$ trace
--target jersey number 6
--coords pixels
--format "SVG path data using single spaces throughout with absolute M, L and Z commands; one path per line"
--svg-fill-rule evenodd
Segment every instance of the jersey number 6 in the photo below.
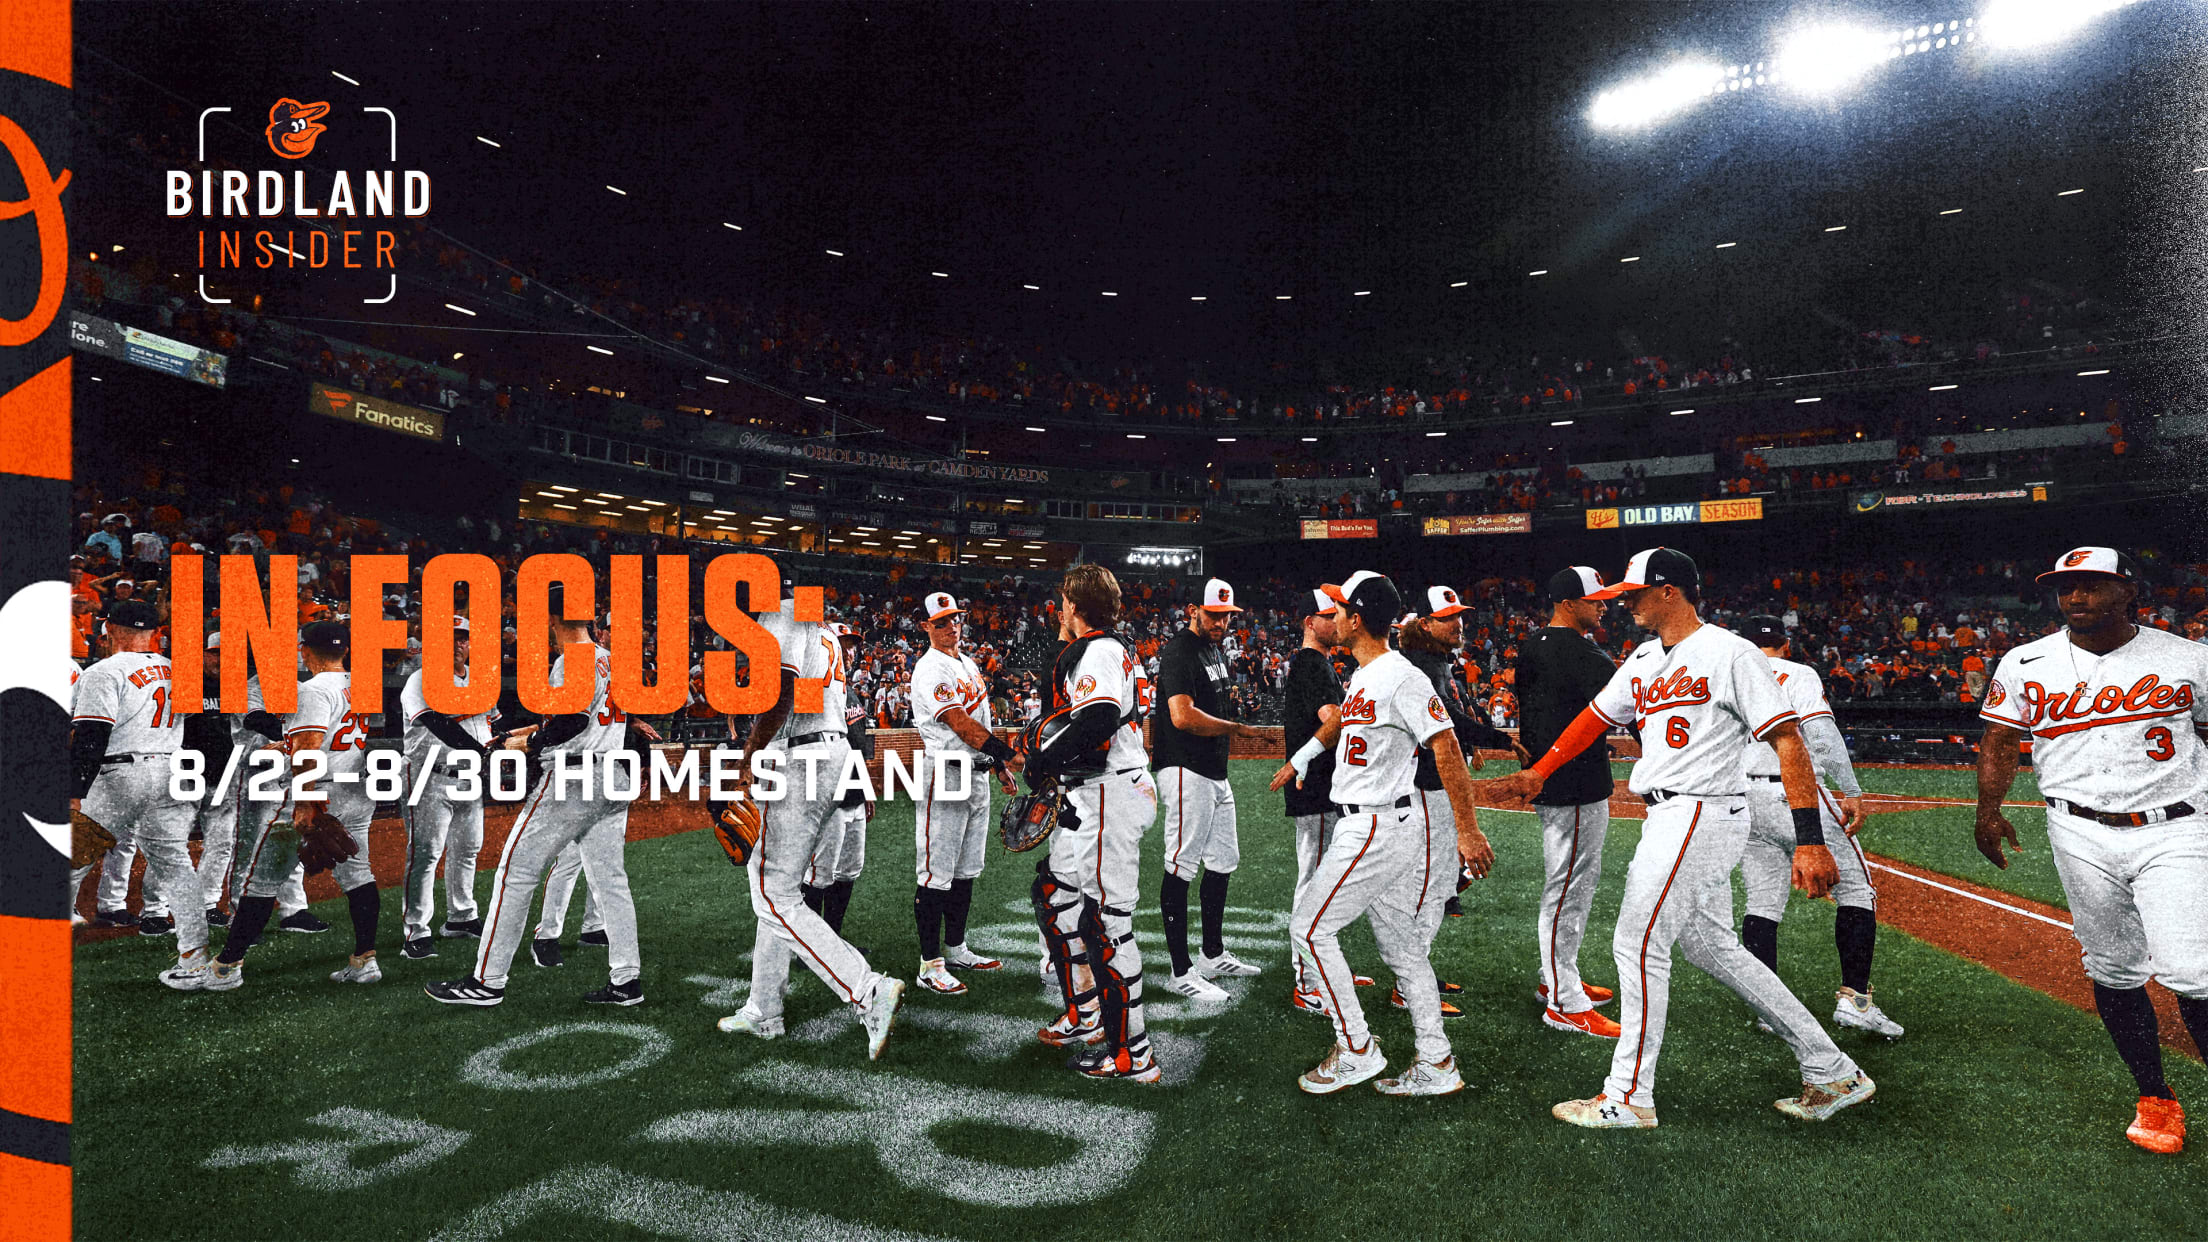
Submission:
M 1680 715 L 1669 718 L 1665 732 L 1665 741 L 1670 748 L 1677 749 L 1683 748 L 1689 743 L 1689 721 Z

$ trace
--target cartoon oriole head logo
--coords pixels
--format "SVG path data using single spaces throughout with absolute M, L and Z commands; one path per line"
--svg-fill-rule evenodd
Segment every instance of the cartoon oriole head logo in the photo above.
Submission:
M 2091 554 L 2091 549 L 2079 549 L 2068 554 L 2063 560 L 2062 565 L 2067 568 L 2077 566 L 2087 560 Z
M 278 100 L 270 110 L 267 138 L 272 151 L 281 158 L 300 159 L 311 153 L 319 136 L 327 127 L 317 122 L 330 111 L 327 102 L 304 103 L 285 97 Z

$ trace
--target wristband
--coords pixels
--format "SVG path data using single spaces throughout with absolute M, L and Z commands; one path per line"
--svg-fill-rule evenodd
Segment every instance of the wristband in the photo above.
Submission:
M 1326 751 L 1323 745 L 1315 736 L 1308 739 L 1288 761 L 1296 773 L 1299 782 L 1306 778 L 1309 765 L 1321 754 Z
M 1794 808 L 1791 810 L 1797 846 L 1823 846 L 1825 842 L 1822 824 L 1822 816 L 1818 807 Z
M 992 734 L 980 749 L 982 754 L 1002 765 L 1009 767 L 1010 763 L 1015 756 L 1013 749 L 1001 739 Z

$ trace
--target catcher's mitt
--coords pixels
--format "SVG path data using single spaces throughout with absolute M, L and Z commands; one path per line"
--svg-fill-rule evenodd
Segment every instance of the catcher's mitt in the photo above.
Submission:
M 116 840 L 104 826 L 80 810 L 71 810 L 72 836 L 72 868 L 89 867 L 99 862 L 109 849 L 115 846 Z
M 315 809 L 295 825 L 300 837 L 299 860 L 308 875 L 334 868 L 339 863 L 358 854 L 358 846 L 342 823 L 325 810 Z
M 762 820 L 758 804 L 746 795 L 740 795 L 734 800 L 721 804 L 713 819 L 712 824 L 715 836 L 732 863 L 739 868 L 746 868 L 762 833 Z
M 999 831 L 1001 842 L 1009 852 L 1025 852 L 1043 843 L 1058 824 L 1066 808 L 1058 786 L 1053 782 L 1045 785 L 1041 790 L 1007 799 L 1000 814 Z

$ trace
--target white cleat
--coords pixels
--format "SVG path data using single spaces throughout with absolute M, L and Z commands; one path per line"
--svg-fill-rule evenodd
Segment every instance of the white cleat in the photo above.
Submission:
M 1262 974 L 1261 968 L 1242 961 L 1230 951 L 1224 951 L 1216 957 L 1199 955 L 1194 964 L 1195 972 L 1207 978 L 1215 978 L 1223 976 L 1252 977 Z
M 1229 999 L 1229 993 L 1204 977 L 1198 968 L 1193 968 L 1185 974 L 1169 976 L 1165 984 L 1166 990 L 1198 1001 L 1209 1002 L 1222 1002 Z
M 1329 1094 L 1374 1078 L 1386 1068 L 1386 1061 L 1376 1039 L 1368 1039 L 1368 1047 L 1360 1054 L 1337 1042 L 1318 1066 L 1298 1077 L 1298 1085 L 1302 1091 L 1312 1094 Z
M 770 1020 L 748 1005 L 736 1012 L 720 1019 L 717 1023 L 717 1029 L 724 1033 L 740 1033 L 752 1035 L 762 1040 L 770 1041 L 784 1034 L 783 1023 L 779 1018 Z
M 1627 1103 L 1608 1100 L 1606 1094 L 1598 1094 L 1592 1098 L 1564 1101 L 1552 1107 L 1552 1116 L 1568 1123 L 1587 1128 L 1654 1128 L 1659 1124 L 1653 1107 L 1645 1108 Z
M 1837 1003 L 1833 1018 L 1836 1024 L 1868 1032 L 1892 1040 L 1902 1037 L 1905 1028 L 1890 1019 L 1874 1002 L 1871 988 L 1859 994 L 1850 988 L 1844 987 L 1837 992 Z
M 1824 1121 L 1839 1111 L 1872 1099 L 1877 1086 L 1870 1076 L 1859 1071 L 1847 1078 L 1824 1084 L 1804 1083 L 1801 1096 L 1775 1100 L 1775 1107 L 1784 1114 L 1801 1120 Z
M 1001 969 L 1004 964 L 1001 960 L 983 957 L 974 953 L 965 944 L 945 945 L 944 962 L 947 967 L 967 970 L 990 971 Z
M 924 960 L 914 982 L 926 990 L 943 995 L 961 995 L 968 991 L 967 985 L 950 974 L 943 958 Z
M 217 960 L 210 964 L 207 980 L 201 985 L 202 990 L 215 991 L 235 990 L 241 987 L 244 979 L 243 962 L 231 964 Z
M 177 991 L 190 991 L 205 990 L 212 974 L 206 957 L 201 955 L 196 962 L 189 964 L 181 958 L 175 966 L 160 973 L 157 978 L 164 985 Z
M 360 984 L 374 984 L 383 978 L 377 958 L 371 955 L 363 959 L 351 959 L 344 968 L 331 973 L 330 978 L 333 982 Z
M 1438 1062 L 1415 1061 L 1412 1067 L 1399 1077 L 1378 1079 L 1372 1084 L 1377 1093 L 1394 1096 L 1437 1096 L 1455 1094 L 1467 1085 L 1461 1075 L 1455 1057 L 1451 1055 Z
M 880 978 L 865 1004 L 862 1014 L 862 1023 L 868 1035 L 868 1055 L 870 1060 L 877 1060 L 893 1028 L 896 1011 L 900 1005 L 906 985 L 901 980 L 885 976 Z

